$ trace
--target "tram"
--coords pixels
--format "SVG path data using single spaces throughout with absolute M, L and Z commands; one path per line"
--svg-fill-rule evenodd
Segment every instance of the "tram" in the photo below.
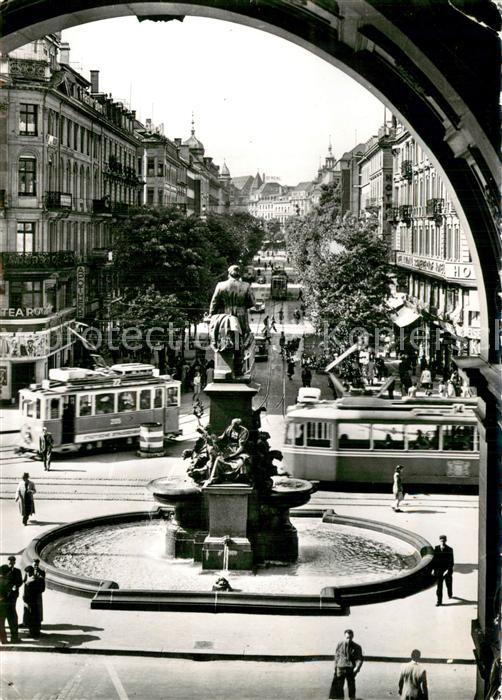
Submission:
M 271 273 L 270 294 L 271 299 L 281 301 L 287 299 L 288 289 L 288 276 L 283 267 L 274 267 Z
M 333 482 L 391 483 L 395 466 L 400 463 L 404 468 L 403 476 L 405 483 L 477 485 L 479 472 L 479 438 L 476 418 L 471 407 L 464 404 L 438 405 L 416 405 L 370 397 L 344 397 L 338 400 L 299 404 L 288 408 L 283 449 L 286 471 L 294 477 Z
M 166 438 L 182 434 L 179 428 L 180 382 L 167 375 L 160 376 L 158 370 L 152 365 L 137 363 L 127 363 L 93 369 L 65 368 L 49 370 L 49 379 L 19 391 L 19 405 L 22 421 L 18 448 L 20 452 L 37 452 L 41 431 L 45 426 L 54 438 L 53 452 L 57 454 L 75 453 L 106 446 L 113 442 L 131 446 L 136 443 L 141 424 L 153 422 L 161 423 Z

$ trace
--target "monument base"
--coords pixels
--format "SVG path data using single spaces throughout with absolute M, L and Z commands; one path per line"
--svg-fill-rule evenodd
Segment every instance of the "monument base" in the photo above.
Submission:
M 190 559 L 194 557 L 194 535 L 186 530 L 182 527 L 169 521 L 166 526 L 165 545 L 165 553 L 168 558 L 177 559 Z
M 253 566 L 253 554 L 250 541 L 245 537 L 215 537 L 207 536 L 202 547 L 202 566 L 203 570 L 251 570 Z
M 253 564 L 253 555 L 251 545 L 247 535 L 248 509 L 248 501 L 252 491 L 251 485 L 243 484 L 219 484 L 202 488 L 203 493 L 206 500 L 209 517 L 209 532 L 202 546 L 202 563 L 203 569 L 217 569 L 250 570 Z
M 204 391 L 208 396 L 210 400 L 209 419 L 209 423 L 213 432 L 220 434 L 227 428 L 233 418 L 237 418 L 241 419 L 244 426 L 249 430 L 252 428 L 252 401 L 259 389 L 258 385 L 252 383 L 236 382 L 212 382 L 205 387 Z

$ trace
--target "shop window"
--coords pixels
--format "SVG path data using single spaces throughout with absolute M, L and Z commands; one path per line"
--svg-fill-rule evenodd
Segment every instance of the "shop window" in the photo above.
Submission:
M 101 414 L 105 414 L 114 413 L 115 410 L 114 405 L 114 393 L 102 393 L 100 394 L 96 394 L 95 400 L 96 410 L 95 409 L 96 415 Z
M 439 449 L 439 426 L 426 425 L 420 424 L 422 425 L 407 425 L 406 430 L 407 446 L 409 450 L 435 450 Z
M 29 156 L 31 157 L 20 157 L 18 167 L 18 196 L 36 196 L 36 177 L 37 163 L 36 158 Z
M 21 103 L 20 105 L 19 128 L 19 135 L 36 136 L 38 133 L 38 105 L 33 104 Z
M 81 395 L 79 398 L 79 414 L 81 417 L 91 415 L 92 413 L 92 403 L 90 395 Z
M 385 424 L 374 424 L 372 427 L 373 447 L 374 449 L 385 450 L 400 450 L 404 449 L 404 431 L 402 426 L 397 426 Z
M 370 449 L 370 425 L 351 423 L 338 423 L 338 443 L 339 449 Z
M 447 451 L 473 451 L 475 448 L 475 430 L 474 426 L 462 426 L 454 425 L 452 426 L 443 426 L 443 449 Z
M 140 410 L 147 410 L 151 408 L 151 390 L 149 389 L 145 389 L 140 391 Z
M 128 412 L 136 410 L 136 406 L 137 392 L 133 391 L 125 391 L 118 394 L 118 412 Z

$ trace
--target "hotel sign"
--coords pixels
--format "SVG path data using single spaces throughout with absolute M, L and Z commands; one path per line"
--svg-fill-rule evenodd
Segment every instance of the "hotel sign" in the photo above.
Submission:
M 466 281 L 473 283 L 469 286 L 475 286 L 475 277 L 473 267 L 471 263 L 455 263 L 447 262 L 426 257 L 422 257 L 397 251 L 396 256 L 396 264 L 421 271 L 446 280 L 459 282 Z
M 86 281 L 86 268 L 80 264 L 76 269 L 76 314 L 77 318 L 83 318 L 85 315 L 85 297 L 86 289 L 85 291 Z

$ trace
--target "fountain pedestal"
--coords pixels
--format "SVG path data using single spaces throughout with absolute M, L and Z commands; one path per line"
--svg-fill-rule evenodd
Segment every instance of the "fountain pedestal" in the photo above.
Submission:
M 228 426 L 231 420 L 235 418 L 241 419 L 244 426 L 249 430 L 252 426 L 252 402 L 254 397 L 260 388 L 253 383 L 235 382 L 227 382 L 212 382 L 205 387 L 204 392 L 210 398 L 209 419 L 209 423 L 213 431 L 217 434 L 222 433 Z
M 248 501 L 253 489 L 250 486 L 243 484 L 224 484 L 208 486 L 202 489 L 207 505 L 209 525 L 209 532 L 202 546 L 202 569 L 218 570 L 222 569 L 237 570 L 251 570 L 253 565 L 253 553 L 250 541 L 247 535 L 248 511 Z

